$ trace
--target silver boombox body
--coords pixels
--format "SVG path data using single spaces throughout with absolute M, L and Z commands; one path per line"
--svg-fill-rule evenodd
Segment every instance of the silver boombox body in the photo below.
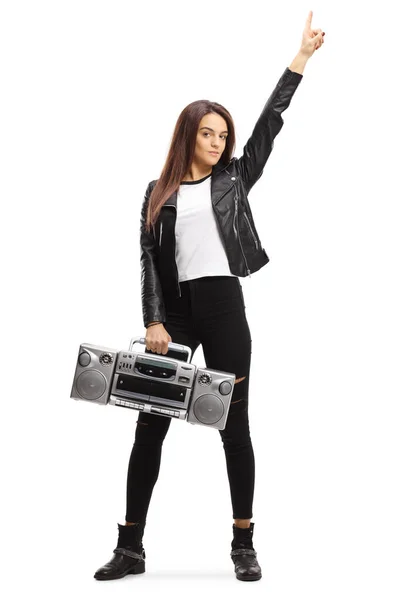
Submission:
M 213 427 L 221 430 L 225 428 L 235 383 L 235 374 L 207 368 L 199 368 L 189 362 L 191 351 L 190 347 L 170 342 L 168 346 L 168 354 L 162 355 L 150 351 L 140 352 L 132 350 L 135 343 L 145 344 L 145 337 L 131 339 L 130 349 L 118 351 L 110 348 L 89 344 L 80 345 L 75 373 L 70 397 L 77 400 L 84 400 L 100 404 L 110 404 L 149 413 L 185 420 L 192 424 L 198 424 Z

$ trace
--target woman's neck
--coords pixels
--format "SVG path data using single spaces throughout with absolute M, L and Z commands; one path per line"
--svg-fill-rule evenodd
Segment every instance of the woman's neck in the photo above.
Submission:
M 203 178 L 212 173 L 212 167 L 208 166 L 203 167 L 199 167 L 195 165 L 192 165 L 191 167 L 185 175 L 182 181 L 196 181 Z

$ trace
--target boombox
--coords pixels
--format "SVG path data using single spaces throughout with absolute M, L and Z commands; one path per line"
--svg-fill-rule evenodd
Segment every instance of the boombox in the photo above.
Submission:
M 145 344 L 145 337 L 131 339 L 129 350 L 118 350 L 90 344 L 80 344 L 75 373 L 70 397 L 77 400 L 84 400 L 100 404 L 109 404 L 163 416 L 186 420 L 190 423 L 213 427 L 221 430 L 225 428 L 235 383 L 235 374 L 207 368 L 199 368 L 190 363 L 191 349 L 187 346 L 169 342 L 167 355 L 154 353 L 146 348 L 145 352 L 134 351 L 133 346 L 137 343 Z

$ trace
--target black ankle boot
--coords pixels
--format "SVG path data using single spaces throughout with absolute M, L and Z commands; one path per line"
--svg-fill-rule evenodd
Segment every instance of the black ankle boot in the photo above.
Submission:
M 97 570 L 93 577 L 99 580 L 108 580 L 121 578 L 128 574 L 140 574 L 145 572 L 145 551 L 142 544 L 142 540 L 145 524 L 137 523 L 133 525 L 122 525 L 118 524 L 119 533 L 117 547 L 113 550 L 114 554 L 113 558 L 108 562 Z
M 233 530 L 234 538 L 231 545 L 232 546 L 231 557 L 235 565 L 236 578 L 245 581 L 250 581 L 259 580 L 262 575 L 260 566 L 256 558 L 257 554 L 253 546 L 252 539 L 253 535 L 254 523 L 250 523 L 250 528 L 239 528 L 233 523 Z

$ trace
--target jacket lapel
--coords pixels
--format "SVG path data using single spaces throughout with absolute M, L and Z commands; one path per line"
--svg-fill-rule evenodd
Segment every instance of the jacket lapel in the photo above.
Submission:
M 225 166 L 218 163 L 213 167 L 211 181 L 211 195 L 212 203 L 215 205 L 226 191 L 234 184 L 235 179 L 232 180 L 232 170 L 230 167 L 231 163 Z M 175 191 L 162 206 L 172 206 L 177 207 L 177 192 Z M 221 176 L 216 177 L 217 173 Z

